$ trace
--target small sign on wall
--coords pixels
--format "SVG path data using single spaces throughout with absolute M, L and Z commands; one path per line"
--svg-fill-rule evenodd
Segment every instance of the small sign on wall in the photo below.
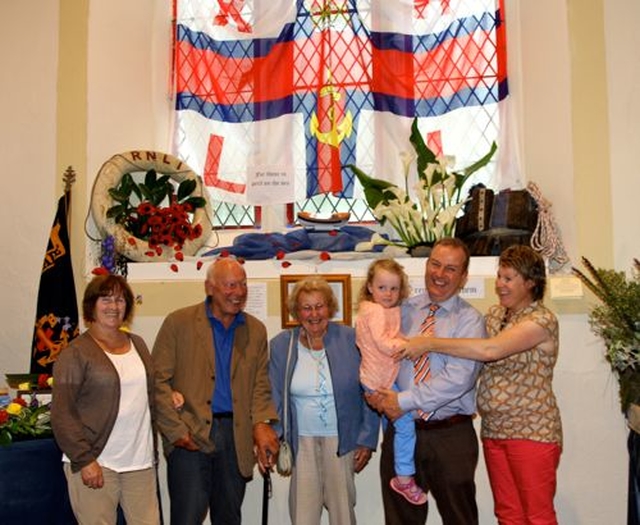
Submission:
M 464 287 L 460 293 L 460 296 L 465 299 L 485 299 L 485 278 L 480 276 L 476 277 L 469 277 Z M 412 290 L 412 295 L 417 295 L 425 292 L 425 288 L 424 279 L 410 279 L 410 283 Z
M 246 193 L 248 202 L 257 205 L 285 204 L 295 201 L 294 192 L 294 183 L 293 170 L 291 167 L 275 166 L 271 166 L 266 169 L 256 170 L 248 170 Z

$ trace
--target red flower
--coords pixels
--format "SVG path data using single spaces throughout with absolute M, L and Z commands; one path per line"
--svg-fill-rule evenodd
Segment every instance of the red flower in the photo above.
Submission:
M 184 259 L 184 256 L 182 252 L 178 251 L 175 254 L 175 256 L 176 260 L 181 261 L 185 260 Z
M 170 265 L 170 269 L 174 272 L 177 273 L 179 270 L 178 265 L 174 263 Z
M 224 249 L 220 252 L 220 257 L 229 257 L 230 254 L 228 250 Z
M 136 244 L 136 239 L 133 237 L 129 237 L 127 240 L 127 241 L 131 246 L 135 246 Z
M 145 252 L 145 255 L 149 257 L 152 257 L 156 255 L 155 251 L 150 250 Z
M 164 234 L 166 235 L 162 235 L 159 240 L 159 244 L 162 244 L 166 246 L 171 246 L 172 244 L 172 239 L 170 234 Z
M 8 412 L 4 409 L 0 409 L 0 425 L 4 424 L 5 423 L 9 420 L 9 416 Z
M 199 260 L 200 261 L 197 261 L 196 267 L 198 271 L 202 268 L 203 264 L 203 262 Z
M 284 251 L 280 250 L 276 253 L 276 258 L 277 260 L 281 260 L 284 259 L 285 255 L 286 255 Z
M 23 398 L 19 397 L 15 397 L 12 402 L 20 405 L 24 407 L 28 406 L 27 405 L 27 403 Z
M 325 251 L 322 251 L 319 257 L 322 261 L 327 261 L 331 259 L 331 257 L 329 253 Z
M 173 230 L 173 237 L 178 241 L 182 242 L 188 238 L 191 232 L 189 225 L 185 224 L 178 224 Z
M 137 213 L 140 215 L 151 215 L 155 210 L 155 206 L 148 202 L 142 202 L 138 205 L 137 209 Z
M 49 388 L 47 381 L 50 375 L 42 373 L 44 374 L 39 374 L 38 379 L 38 388 L 41 389 L 45 389 Z
M 287 268 L 291 266 L 292 263 L 288 261 L 283 261 L 281 264 L 281 265 L 283 268 Z
M 106 268 L 102 266 L 101 266 L 93 269 L 91 273 L 94 275 L 107 275 L 109 274 L 109 270 Z

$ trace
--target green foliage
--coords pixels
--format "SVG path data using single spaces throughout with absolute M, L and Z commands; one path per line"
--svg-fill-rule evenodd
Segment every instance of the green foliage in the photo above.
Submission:
M 155 169 L 150 169 L 145 173 L 144 182 L 136 183 L 132 175 L 128 173 L 123 176 L 117 186 L 108 190 L 110 196 L 118 203 L 107 210 L 107 217 L 112 218 L 119 224 L 126 225 L 130 216 L 137 214 L 138 205 L 144 201 L 156 207 L 166 204 L 190 204 L 193 209 L 205 206 L 206 200 L 201 197 L 190 197 L 196 187 L 196 181 L 192 179 L 187 179 L 181 182 L 178 186 L 176 195 L 175 187 L 169 175 L 163 175 L 159 178 Z
M 596 297 L 600 302 L 590 310 L 589 319 L 591 330 L 604 341 L 606 348 L 605 356 L 619 380 L 622 409 L 626 411 L 630 403 L 640 403 L 640 262 L 635 258 L 633 274 L 628 277 L 624 272 L 595 268 L 589 260 L 583 257 L 582 261 L 587 273 L 573 267 L 573 272 Z
M 364 189 L 364 193 L 367 203 L 372 210 L 376 208 L 380 202 L 388 203 L 390 200 L 394 200 L 396 197 L 395 193 L 386 190 L 391 187 L 396 187 L 393 183 L 384 180 L 372 178 L 354 165 L 347 166 L 354 172 Z
M 29 403 L 24 406 L 18 403 L 14 400 L 9 406 L 4 409 L 0 409 L 0 445 L 7 445 L 15 441 L 51 437 L 52 433 L 50 418 L 50 404 L 39 404 L 35 398 Z

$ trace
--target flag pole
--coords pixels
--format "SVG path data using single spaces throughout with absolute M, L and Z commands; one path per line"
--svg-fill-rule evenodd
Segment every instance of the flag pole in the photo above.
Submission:
M 64 195 L 66 203 L 67 213 L 66 221 L 67 223 L 67 230 L 70 235 L 70 227 L 71 215 L 70 211 L 71 201 L 71 192 L 72 186 L 75 182 L 76 178 L 76 172 L 70 164 L 65 171 L 63 175 L 64 189 Z

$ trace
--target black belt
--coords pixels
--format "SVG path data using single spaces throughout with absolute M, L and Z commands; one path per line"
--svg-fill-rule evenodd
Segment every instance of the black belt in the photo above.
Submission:
M 213 413 L 213 418 L 216 419 L 228 419 L 233 418 L 233 413 L 231 412 L 220 412 L 216 413 Z
M 421 430 L 430 430 L 446 428 L 462 423 L 466 421 L 471 421 L 473 417 L 472 415 L 461 414 L 457 414 L 441 420 L 429 420 L 415 419 L 415 425 L 416 429 Z

